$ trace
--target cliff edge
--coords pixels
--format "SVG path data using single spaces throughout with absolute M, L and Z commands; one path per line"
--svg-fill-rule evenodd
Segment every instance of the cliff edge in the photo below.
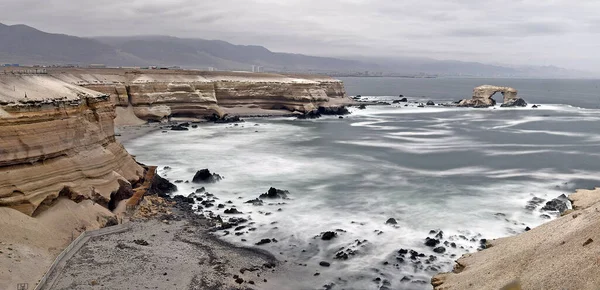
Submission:
M 22 75 L 0 74 L 0 205 L 18 210 L 28 215 L 34 215 L 41 205 L 48 205 L 61 195 L 77 201 L 88 199 L 106 205 L 110 202 L 111 194 L 117 191 L 121 185 L 137 181 L 143 177 L 144 171 L 115 139 L 113 120 L 115 116 L 114 106 L 106 95 L 60 81 L 45 75 Z
M 79 69 L 75 68 L 61 69 L 55 68 L 48 70 L 49 75 L 67 83 L 107 94 L 116 106 L 119 113 L 132 112 L 138 118 L 145 121 L 160 121 L 173 117 L 190 117 L 201 118 L 216 115 L 222 118 L 225 114 L 242 115 L 268 115 L 297 112 L 306 113 L 314 111 L 321 107 L 338 107 L 355 103 L 346 94 L 342 81 L 325 76 L 238 72 L 215 72 L 188 70 L 109 69 Z

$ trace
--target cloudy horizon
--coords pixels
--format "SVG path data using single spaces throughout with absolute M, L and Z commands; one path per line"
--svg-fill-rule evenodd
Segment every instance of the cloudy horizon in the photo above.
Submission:
M 600 58 L 595 51 L 600 51 L 600 1 L 568 1 L 564 0 L 542 1 L 459 0 L 452 3 L 442 0 L 420 1 L 368 0 L 332 0 L 328 1 L 298 0 L 277 1 L 273 0 L 224 0 L 217 2 L 185 0 L 137 0 L 126 2 L 111 0 L 82 1 L 56 0 L 3 0 L 0 4 L 0 22 L 7 24 L 25 24 L 47 32 L 68 34 L 82 37 L 101 36 L 160 35 L 190 38 L 219 39 L 237 44 L 260 45 L 276 51 L 338 57 L 415 57 L 467 61 L 517 66 L 522 65 L 553 65 L 567 68 L 599 72 Z

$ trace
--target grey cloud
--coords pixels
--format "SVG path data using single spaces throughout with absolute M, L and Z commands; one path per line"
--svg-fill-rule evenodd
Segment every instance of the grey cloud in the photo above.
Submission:
M 0 21 L 9 24 L 23 23 L 46 31 L 85 36 L 118 36 L 152 34 L 225 40 L 238 44 L 252 44 L 263 45 L 272 50 L 328 56 L 345 56 L 352 55 L 396 57 L 411 56 L 516 64 L 556 65 L 579 68 L 596 68 L 600 66 L 600 57 L 596 55 L 599 44 L 597 38 L 600 26 L 597 14 L 600 9 L 600 1 L 580 0 L 576 4 L 571 0 L 538 1 L 528 0 L 513 1 L 497 0 L 402 0 L 230 0 L 208 1 L 186 0 L 44 0 L 0 0 Z

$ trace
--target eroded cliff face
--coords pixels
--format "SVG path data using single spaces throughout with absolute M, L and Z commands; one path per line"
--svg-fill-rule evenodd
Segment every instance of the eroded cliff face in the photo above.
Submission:
M 260 114 L 260 110 L 281 110 L 291 112 L 307 113 L 321 107 L 336 107 L 354 103 L 346 94 L 342 82 L 328 77 L 315 76 L 233 72 L 209 72 L 182 70 L 141 70 L 107 69 L 97 70 L 83 69 L 51 70 L 51 75 L 66 82 L 107 94 L 115 105 L 122 107 L 131 107 L 136 117 L 148 121 L 159 121 L 171 117 L 202 117 L 215 115 L 222 116 L 229 112 L 234 111 L 249 115 Z
M 0 205 L 16 209 L 28 215 L 34 215 L 41 206 L 49 204 L 62 195 L 78 202 L 89 199 L 104 205 L 108 204 L 112 193 L 117 191 L 120 186 L 119 181 L 128 183 L 136 181 L 143 177 L 144 171 L 115 139 L 113 120 L 115 116 L 114 105 L 106 95 L 74 85 L 68 84 L 46 75 L 22 75 L 0 74 Z

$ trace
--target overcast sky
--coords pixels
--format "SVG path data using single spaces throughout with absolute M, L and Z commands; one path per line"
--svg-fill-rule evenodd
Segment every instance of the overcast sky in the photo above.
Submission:
M 226 40 L 238 44 L 259 44 L 275 51 L 293 52 L 327 56 L 370 56 L 425 57 L 517 65 L 551 65 L 596 71 L 600 71 L 600 0 L 594 0 L 92 0 L 0 0 L 0 22 L 7 24 L 26 24 L 48 32 L 57 32 L 81 36 L 91 36 L 156 34 Z

